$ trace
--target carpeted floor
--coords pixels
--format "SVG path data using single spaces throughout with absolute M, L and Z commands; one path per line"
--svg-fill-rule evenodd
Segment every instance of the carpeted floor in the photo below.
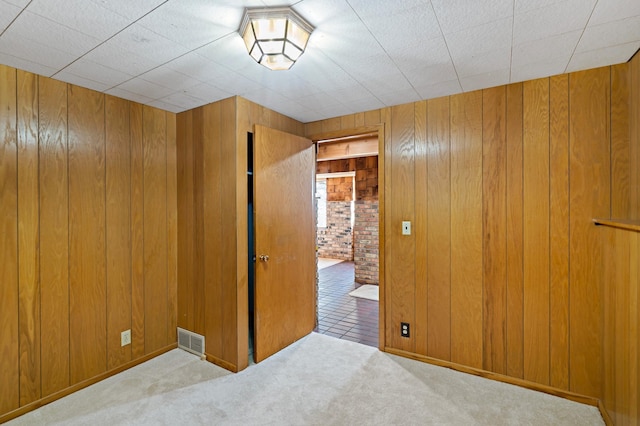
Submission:
M 597 409 L 548 395 L 383 353 L 371 347 L 312 333 L 272 357 L 237 374 L 231 374 L 186 352 L 177 349 L 12 421 L 10 425 L 215 425 L 511 425 L 604 425 Z

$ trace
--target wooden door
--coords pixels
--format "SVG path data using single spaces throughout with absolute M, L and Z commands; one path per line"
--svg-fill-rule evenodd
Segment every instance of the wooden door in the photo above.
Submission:
M 256 125 L 254 135 L 254 223 L 256 256 L 254 334 L 254 360 L 259 362 L 311 332 L 315 325 L 315 314 L 316 282 L 314 185 L 315 159 L 313 144 L 308 139 Z

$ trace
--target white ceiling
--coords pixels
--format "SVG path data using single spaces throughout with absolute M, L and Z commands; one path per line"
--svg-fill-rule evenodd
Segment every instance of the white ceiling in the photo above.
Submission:
M 0 63 L 177 113 L 237 94 L 296 119 L 306 122 L 509 83 L 629 61 L 640 46 L 640 0 L 193 0 L 0 0 Z M 307 51 L 289 71 L 271 71 L 252 61 L 237 31 L 245 7 L 281 6 L 288 3 L 315 27 Z

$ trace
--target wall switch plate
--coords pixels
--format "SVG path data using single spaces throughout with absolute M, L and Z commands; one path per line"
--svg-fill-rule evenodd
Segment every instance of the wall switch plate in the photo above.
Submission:
M 125 346 L 131 344 L 131 331 L 130 329 L 128 330 L 121 332 L 121 346 Z
M 410 327 L 409 323 L 403 322 L 401 322 L 401 336 L 406 338 L 410 337 Z
M 403 221 L 402 224 L 402 235 L 411 235 L 411 222 L 409 221 Z

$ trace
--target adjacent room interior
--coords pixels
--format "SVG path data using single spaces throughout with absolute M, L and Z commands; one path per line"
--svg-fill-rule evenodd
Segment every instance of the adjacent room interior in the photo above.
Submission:
M 578 409 L 597 416 L 593 424 L 640 424 L 640 124 L 640 6 L 636 0 L 471 1 L 301 0 L 264 15 L 267 1 L 169 0 L 63 0 L 1 0 L 0 11 L 0 422 L 33 420 L 95 385 L 103 392 L 95 404 L 118 400 L 132 413 L 145 403 L 108 388 L 113 382 L 149 379 L 144 388 L 160 414 L 171 402 L 160 393 L 168 379 L 154 369 L 178 375 L 172 360 L 198 377 L 215 377 L 230 386 L 211 390 L 205 382 L 176 380 L 166 397 L 180 398 L 186 387 L 221 401 L 261 402 L 266 392 L 284 414 L 289 408 L 275 398 L 288 388 L 267 386 L 284 377 L 320 404 L 290 417 L 307 421 L 319 412 L 335 423 L 350 416 L 336 400 L 358 405 L 360 392 L 390 411 L 361 410 L 369 421 L 408 413 L 423 421 L 445 419 L 491 424 L 499 414 L 498 396 L 471 416 L 453 387 L 431 393 L 433 385 L 480 383 L 470 400 L 491 390 L 513 402 L 505 410 L 517 409 L 558 422 L 565 411 L 544 410 L 546 403 L 577 403 Z M 350 320 L 342 327 L 320 298 L 317 276 L 353 264 L 352 286 L 377 285 L 378 302 L 345 294 L 332 303 Z M 317 231 L 315 175 L 326 177 L 325 231 Z M 327 255 L 344 261 L 317 271 L 320 238 Z M 332 392 L 308 394 L 303 370 Z M 328 241 L 336 215 L 349 223 Z M 75 421 L 101 417 L 102 411 L 81 411 Z M 232 403 L 207 412 L 223 420 Z M 394 391 L 413 396 L 405 400 L 387 399 Z M 387 383 L 384 372 L 404 379 Z M 263 379 L 248 385 L 245 376 Z M 368 148 L 357 152 L 357 140 Z

